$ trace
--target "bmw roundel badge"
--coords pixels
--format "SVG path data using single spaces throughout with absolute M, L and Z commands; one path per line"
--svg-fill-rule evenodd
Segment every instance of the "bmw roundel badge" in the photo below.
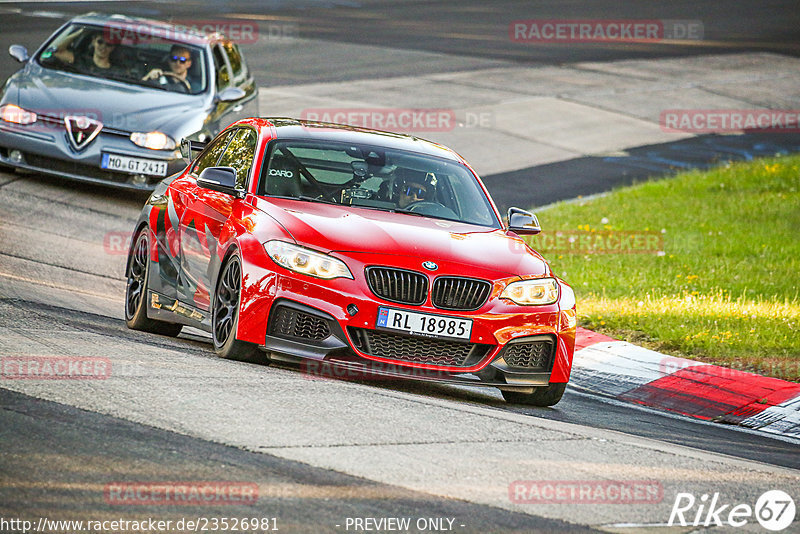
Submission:
M 432 271 L 434 271 L 438 269 L 438 265 L 435 263 L 431 261 L 426 261 L 422 263 L 422 266 L 426 269 Z

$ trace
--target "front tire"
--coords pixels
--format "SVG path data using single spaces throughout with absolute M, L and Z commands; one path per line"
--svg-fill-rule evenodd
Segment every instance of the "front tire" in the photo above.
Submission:
M 558 403 L 561 399 L 566 388 L 567 383 L 553 383 L 546 386 L 534 388 L 533 393 L 522 393 L 514 391 L 501 391 L 504 398 L 508 403 L 515 404 L 520 404 L 544 407 L 552 406 Z
M 223 358 L 254 363 L 268 363 L 268 356 L 259 349 L 257 345 L 236 339 L 236 335 L 238 324 L 242 280 L 241 271 L 241 263 L 237 254 L 232 254 L 222 268 L 215 290 L 212 320 L 212 333 L 215 352 Z
M 128 328 L 174 337 L 180 333 L 182 325 L 147 318 L 147 292 L 150 269 L 149 256 L 150 252 L 149 241 L 149 231 L 146 226 L 137 233 L 128 260 L 128 276 L 126 288 L 125 307 L 125 317 Z

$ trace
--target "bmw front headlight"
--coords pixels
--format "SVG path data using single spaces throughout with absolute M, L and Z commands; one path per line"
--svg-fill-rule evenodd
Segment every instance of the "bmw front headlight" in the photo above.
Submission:
M 545 305 L 555 303 L 558 299 L 558 282 L 553 278 L 541 278 L 514 282 L 508 285 L 499 297 L 509 299 L 519 305 Z
M 163 133 L 158 131 L 146 132 L 133 132 L 130 136 L 130 140 L 135 144 L 142 147 L 155 150 L 172 150 L 177 146 L 175 140 Z
M 279 265 L 287 269 L 300 273 L 324 279 L 332 279 L 340 277 L 354 279 L 352 274 L 345 263 L 329 255 L 317 252 L 304 247 L 277 240 L 272 240 L 264 244 L 265 249 L 272 260 Z

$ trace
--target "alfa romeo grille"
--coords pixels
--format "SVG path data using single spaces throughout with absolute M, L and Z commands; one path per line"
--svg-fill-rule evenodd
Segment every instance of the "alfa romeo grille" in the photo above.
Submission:
M 390 333 L 373 330 L 350 327 L 349 330 L 356 348 L 368 355 L 407 362 L 456 367 L 466 367 L 476 364 L 489 352 L 493 345 L 463 343 Z
M 521 343 L 510 343 L 505 349 L 503 357 L 509 367 L 523 368 L 528 369 L 549 369 L 551 365 L 554 343 L 550 340 L 537 341 Z
M 420 305 L 426 302 L 428 290 L 428 278 L 422 273 L 386 267 L 367 267 L 366 272 L 367 282 L 372 292 L 379 297 L 388 301 L 413 305 Z
M 279 336 L 310 340 L 321 340 L 330 336 L 331 332 L 328 322 L 322 318 L 283 306 L 279 306 L 273 313 L 271 323 L 270 334 Z
M 457 310 L 474 310 L 479 308 L 486 302 L 492 287 L 491 282 L 459 277 L 439 277 L 434 281 L 432 297 L 434 306 L 442 309 Z

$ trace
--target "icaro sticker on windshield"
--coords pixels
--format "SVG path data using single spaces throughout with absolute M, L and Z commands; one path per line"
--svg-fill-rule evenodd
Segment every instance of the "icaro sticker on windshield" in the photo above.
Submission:
M 289 170 L 273 169 L 269 169 L 268 173 L 269 173 L 270 176 L 278 176 L 288 178 L 293 178 L 294 174 L 294 172 Z

